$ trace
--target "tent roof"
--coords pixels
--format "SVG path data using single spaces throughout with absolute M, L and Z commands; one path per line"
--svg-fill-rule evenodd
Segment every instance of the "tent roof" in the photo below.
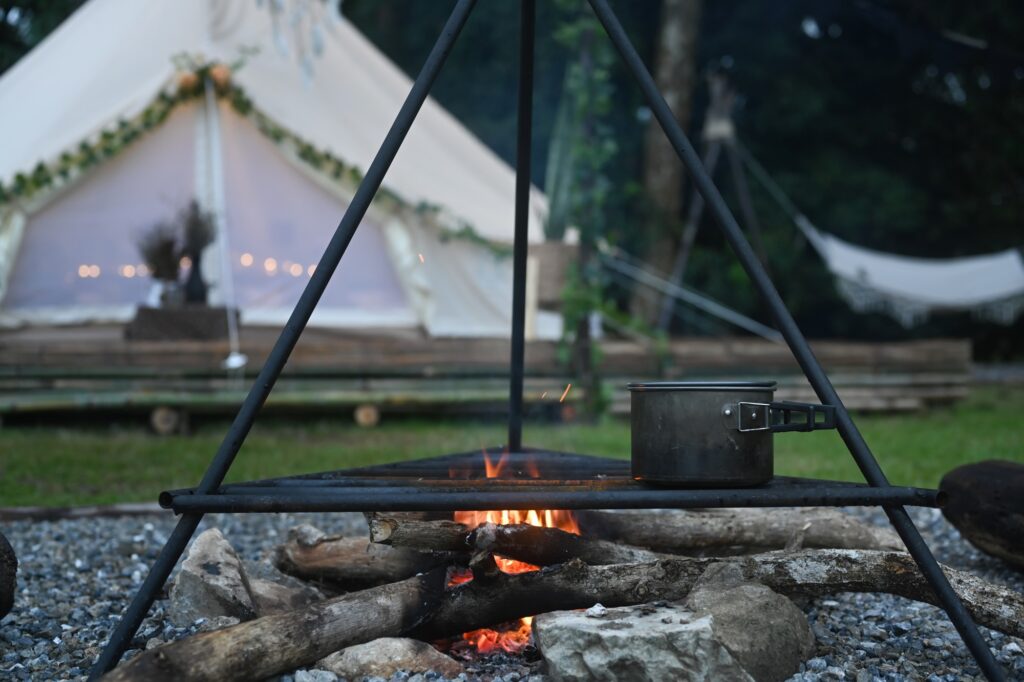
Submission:
M 0 79 L 0 110 L 5 111 L 5 124 L 0 130 L 0 182 L 8 183 L 15 173 L 31 171 L 37 163 L 50 161 L 123 118 L 140 113 L 174 77 L 173 57 L 182 53 L 229 63 L 237 59 L 243 46 L 260 48 L 234 76 L 260 110 L 309 143 L 361 168 L 367 168 L 410 87 L 412 81 L 345 20 L 331 24 L 324 36 L 323 53 L 314 60 L 312 80 L 305 78 L 296 61 L 276 48 L 271 12 L 251 0 L 91 0 Z M 436 102 L 428 98 L 386 178 L 384 184 L 408 202 L 438 204 L 456 218 L 468 222 L 483 238 L 511 242 L 513 231 L 514 172 Z M 534 188 L 531 201 L 530 240 L 540 242 L 547 199 Z

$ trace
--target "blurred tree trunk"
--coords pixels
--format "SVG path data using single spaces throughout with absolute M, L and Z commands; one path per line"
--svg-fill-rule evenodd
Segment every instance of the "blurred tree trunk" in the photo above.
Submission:
M 679 235 L 684 194 L 685 177 L 682 165 L 657 122 L 652 117 L 645 132 L 643 182 L 644 192 L 648 207 L 646 228 L 649 239 L 645 260 L 658 274 L 665 276 L 670 272 Z M 693 93 L 696 85 L 696 56 L 702 0 L 663 0 L 660 28 L 654 61 L 655 79 L 660 90 L 684 130 L 690 125 Z M 653 324 L 658 316 L 658 297 L 645 297 L 638 289 L 631 299 L 631 313 L 640 319 Z

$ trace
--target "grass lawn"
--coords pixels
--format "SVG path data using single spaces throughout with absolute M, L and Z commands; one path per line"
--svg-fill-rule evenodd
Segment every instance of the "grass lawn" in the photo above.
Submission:
M 113 425 L 102 423 L 65 429 L 54 424 L 0 427 L 0 506 L 46 505 L 51 506 L 155 500 L 160 490 L 196 484 L 226 431 L 227 421 L 202 424 L 191 435 L 161 438 L 149 434 L 142 425 Z M 404 420 L 385 420 L 375 429 L 361 429 L 347 421 L 271 420 L 257 423 L 232 468 L 230 481 L 313 472 L 469 450 L 504 442 L 504 426 L 501 422 Z M 856 420 L 892 482 L 899 484 L 935 487 L 944 473 L 963 463 L 991 458 L 1024 461 L 1024 388 L 976 389 L 970 399 L 950 408 L 937 408 L 921 414 L 890 416 L 865 414 Z M 835 432 L 776 435 L 776 473 L 860 481 L 859 473 Z M 629 455 L 629 426 L 626 420 L 609 419 L 597 425 L 526 424 L 526 443 L 556 449 L 625 458 Z

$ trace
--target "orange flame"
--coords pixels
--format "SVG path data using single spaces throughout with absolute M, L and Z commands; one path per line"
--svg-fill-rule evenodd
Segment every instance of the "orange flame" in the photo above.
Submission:
M 454 512 L 454 520 L 472 529 L 484 524 L 510 525 L 523 524 L 541 527 L 556 528 L 579 535 L 580 531 L 573 515 L 569 510 L 512 510 L 458 511 Z M 520 619 L 513 629 L 504 630 L 480 629 L 465 633 L 461 636 L 480 653 L 489 653 L 500 650 L 510 653 L 517 653 L 527 646 L 530 641 L 532 616 Z M 495 562 L 501 571 L 508 574 L 516 574 L 540 570 L 536 565 L 495 555 Z M 500 478 L 508 462 L 508 452 L 504 451 L 498 462 L 492 462 L 488 452 L 483 450 L 486 478 Z M 524 465 L 525 472 L 532 478 L 540 478 L 541 474 L 535 462 L 529 459 Z M 467 573 L 454 576 L 449 582 L 450 586 L 466 583 L 473 578 Z

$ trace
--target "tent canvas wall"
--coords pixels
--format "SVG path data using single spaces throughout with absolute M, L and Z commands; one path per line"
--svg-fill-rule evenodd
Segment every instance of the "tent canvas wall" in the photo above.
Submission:
M 325 23 L 321 54 L 313 61 L 311 78 L 278 47 L 283 38 L 267 8 L 252 0 L 91 0 L 0 79 L 0 105 L 6 120 L 0 132 L 0 324 L 69 323 L 128 320 L 151 284 L 140 271 L 135 240 L 141 228 L 172 217 L 194 196 L 225 229 L 201 259 L 213 303 L 236 302 L 247 324 L 279 324 L 285 319 L 322 251 L 412 82 L 345 20 Z M 503 255 L 512 239 L 514 173 L 435 101 L 427 100 L 311 323 L 349 328 L 422 328 L 434 336 L 507 336 L 510 327 L 511 259 Z M 210 64 L 231 64 L 243 53 L 244 61 L 217 90 L 189 79 L 190 69 L 205 75 Z M 558 316 L 531 308 L 533 335 L 550 338 L 560 333 Z M 531 197 L 530 242 L 541 242 L 546 199 L 535 189 Z

